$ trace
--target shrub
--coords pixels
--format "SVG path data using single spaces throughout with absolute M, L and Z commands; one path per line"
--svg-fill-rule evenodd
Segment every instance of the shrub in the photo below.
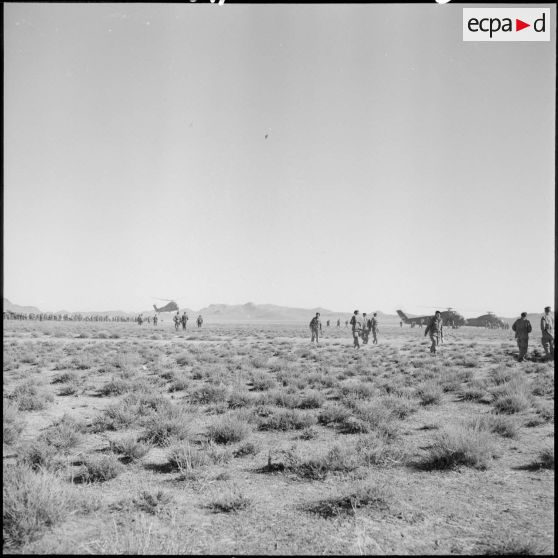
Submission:
M 293 430 L 300 430 L 308 427 L 316 423 L 315 417 L 307 413 L 290 409 L 281 409 L 271 413 L 269 416 L 259 421 L 259 430 L 278 430 L 282 431 Z
M 84 425 L 78 422 L 68 415 L 64 415 L 61 419 L 56 422 L 40 435 L 40 439 L 45 441 L 48 444 L 55 447 L 58 451 L 65 451 L 79 444 L 82 438 L 81 434 L 85 429 Z
M 345 422 L 351 415 L 350 411 L 344 406 L 337 404 L 332 405 L 324 407 L 321 411 L 318 416 L 318 422 L 324 425 L 337 424 Z
M 8 445 L 15 443 L 18 439 L 25 426 L 25 424 L 17 410 L 13 405 L 8 402 L 4 402 L 3 409 L 3 442 Z
M 72 371 L 67 371 L 60 374 L 56 375 L 53 379 L 51 383 L 55 384 L 56 383 L 77 383 L 79 380 L 79 375 Z
M 223 385 L 217 385 L 205 384 L 193 392 L 190 397 L 192 402 L 203 404 L 226 402 L 228 389 Z
M 417 393 L 421 401 L 421 404 L 425 406 L 439 404 L 442 396 L 442 388 L 438 383 L 434 382 L 426 382 L 417 389 Z
M 554 449 L 551 447 L 546 448 L 539 453 L 540 467 L 548 469 L 554 469 Z
M 239 447 L 233 452 L 234 457 L 242 457 L 250 455 L 256 455 L 259 453 L 260 449 L 259 445 L 258 445 L 253 442 L 246 442 Z
M 134 385 L 128 381 L 114 378 L 99 389 L 99 394 L 103 396 L 116 396 L 124 394 L 134 389 Z
M 303 395 L 302 399 L 297 406 L 302 409 L 307 409 L 320 408 L 323 404 L 325 400 L 325 396 L 321 393 L 317 391 L 311 391 Z
M 167 461 L 170 467 L 184 473 L 204 466 L 208 464 L 209 460 L 206 454 L 197 450 L 191 446 L 189 442 L 184 442 L 171 447 L 167 455 Z
M 335 444 L 325 455 L 302 460 L 293 454 L 286 464 L 286 468 L 301 478 L 316 480 L 324 480 L 331 472 L 342 473 L 350 472 L 358 468 L 360 464 L 354 452 L 349 451 Z
M 34 470 L 43 469 L 55 469 L 57 462 L 57 451 L 55 447 L 42 440 L 36 440 L 25 444 L 19 449 L 18 456 L 18 462 L 27 466 Z
M 182 391 L 187 390 L 190 386 L 190 382 L 188 378 L 182 377 L 179 378 L 175 378 L 171 384 L 169 388 L 170 393 L 171 392 Z
M 254 373 L 252 376 L 252 381 L 253 389 L 257 391 L 263 391 L 271 389 L 276 387 L 276 382 L 274 378 L 268 374 L 262 372 L 258 373 Z
M 344 397 L 363 399 L 371 398 L 374 395 L 375 389 L 371 384 L 367 383 L 359 382 L 352 383 L 346 384 L 341 387 L 341 392 Z
M 191 417 L 183 411 L 176 408 L 171 408 L 163 412 L 149 418 L 146 424 L 146 428 L 141 440 L 157 446 L 166 446 L 174 439 L 179 440 L 183 440 L 189 437 L 192 431 Z
M 180 354 L 176 357 L 176 361 L 178 365 L 183 366 L 189 366 L 194 365 L 196 361 L 194 357 L 190 354 L 186 352 Z
M 218 512 L 226 513 L 235 512 L 246 509 L 251 503 L 251 499 L 245 495 L 236 487 L 231 487 L 220 493 L 208 502 L 206 506 L 210 509 L 217 513 Z
M 79 474 L 75 477 L 75 482 L 104 482 L 112 479 L 119 475 L 124 469 L 123 465 L 119 462 L 115 455 L 111 453 L 103 455 L 90 455 L 85 457 L 82 462 L 82 469 Z
M 392 444 L 390 438 L 381 434 L 373 434 L 362 437 L 356 442 L 355 450 L 363 464 L 367 466 L 374 465 L 388 465 L 402 462 L 406 456 L 404 450 Z
M 48 403 L 54 400 L 53 395 L 40 390 L 33 380 L 29 380 L 17 386 L 11 396 L 16 402 L 17 406 L 20 411 L 32 411 L 45 409 Z
M 249 406 L 253 404 L 254 398 L 250 392 L 246 390 L 236 389 L 229 395 L 228 400 L 228 404 L 229 408 L 241 408 Z
M 504 437 L 513 438 L 518 438 L 519 426 L 515 420 L 511 417 L 496 415 L 487 415 L 479 418 L 471 423 L 471 427 L 482 429 L 498 434 Z
M 505 394 L 497 398 L 494 404 L 494 412 L 501 413 L 511 414 L 520 412 L 526 409 L 529 405 L 528 399 L 523 395 L 519 393 L 512 393 L 508 394 Z
M 449 469 L 462 465 L 479 469 L 486 469 L 493 455 L 492 444 L 488 434 L 479 428 L 472 428 L 459 425 L 447 427 L 436 434 L 433 444 L 426 459 L 422 462 L 422 469 Z
M 218 444 L 226 444 L 241 441 L 249 435 L 250 429 L 246 423 L 233 417 L 228 416 L 209 426 L 208 431 L 208 438 Z
M 332 517 L 343 514 L 354 514 L 357 509 L 365 507 L 383 511 L 389 509 L 389 503 L 392 496 L 390 491 L 385 487 L 362 484 L 359 484 L 351 490 L 346 493 L 339 492 L 337 495 L 331 497 L 317 502 L 307 507 L 307 510 L 326 518 Z
M 161 508 L 172 501 L 172 495 L 160 489 L 156 491 L 149 491 L 145 490 L 141 491 L 137 497 L 133 500 L 135 505 L 141 510 L 154 515 L 160 512 Z
M 146 455 L 150 451 L 150 446 L 139 441 L 136 436 L 129 436 L 117 441 L 111 441 L 110 444 L 111 452 L 122 454 L 126 461 L 135 461 L 140 459 Z
M 63 386 L 59 389 L 58 394 L 60 396 L 69 396 L 78 394 L 80 387 L 79 383 L 75 382 L 70 382 Z
M 4 543 L 8 546 L 17 546 L 38 538 L 44 530 L 55 525 L 63 520 L 67 514 L 73 510 L 75 500 L 66 486 L 62 483 L 58 477 L 42 469 L 35 472 L 28 466 L 22 464 L 15 466 L 3 466 L 3 533 Z

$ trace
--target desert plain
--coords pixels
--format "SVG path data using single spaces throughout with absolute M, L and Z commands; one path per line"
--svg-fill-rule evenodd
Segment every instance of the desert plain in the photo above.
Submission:
M 349 328 L 326 327 L 319 346 L 312 345 L 307 324 L 210 324 L 176 332 L 169 321 L 158 324 L 4 321 L 3 430 L 3 553 L 168 554 L 554 554 L 554 363 L 543 361 L 539 337 L 532 334 L 528 362 L 518 363 L 513 331 L 466 327 L 447 331 L 438 356 L 431 356 L 421 328 L 381 326 L 378 344 L 353 349 Z

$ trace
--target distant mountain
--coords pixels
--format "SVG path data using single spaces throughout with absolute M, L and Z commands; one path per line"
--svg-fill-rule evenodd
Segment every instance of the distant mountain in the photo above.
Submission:
M 11 303 L 7 298 L 3 298 L 3 311 L 9 311 L 17 313 L 32 313 L 36 314 L 41 313 L 41 310 L 33 306 L 22 306 L 15 304 Z
M 195 319 L 200 313 L 203 317 L 205 323 L 308 323 L 316 312 L 320 312 L 323 325 L 330 319 L 332 327 L 339 318 L 343 323 L 352 316 L 353 311 L 339 312 L 320 307 L 306 309 L 268 304 L 259 305 L 249 302 L 241 305 L 212 304 L 199 310 L 195 310 L 188 308 L 180 308 L 179 313 L 186 312 L 191 320 Z M 61 310 L 53 313 L 58 314 L 71 314 L 121 316 L 136 316 L 141 312 L 129 312 L 109 310 L 103 311 L 72 311 Z M 14 305 L 8 299 L 4 298 L 4 310 L 26 313 L 41 313 L 42 311 L 35 307 Z M 380 324 L 394 324 L 399 322 L 398 316 L 386 314 L 378 310 L 378 317 Z M 154 309 L 148 309 L 142 312 L 144 316 L 153 315 Z M 165 320 L 172 316 L 174 312 L 159 315 Z

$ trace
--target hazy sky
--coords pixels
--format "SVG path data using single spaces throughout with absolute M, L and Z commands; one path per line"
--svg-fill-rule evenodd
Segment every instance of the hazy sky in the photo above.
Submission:
M 44 310 L 145 310 L 157 297 L 178 298 L 182 305 L 196 310 L 210 303 L 262 303 L 341 310 L 364 309 L 427 311 L 419 306 L 453 306 L 468 317 L 490 310 L 510 317 L 525 311 L 538 311 L 554 300 L 555 8 L 550 5 L 553 22 L 550 42 L 476 43 L 462 42 L 462 5 L 363 5 L 57 4 L 4 4 L 4 295 L 16 304 L 36 305 Z

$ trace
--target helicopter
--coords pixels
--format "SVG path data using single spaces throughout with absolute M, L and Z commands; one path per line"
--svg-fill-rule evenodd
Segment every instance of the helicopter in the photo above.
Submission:
M 164 312 L 179 311 L 179 307 L 177 303 L 173 300 L 169 299 L 163 299 L 155 297 L 158 300 L 162 300 L 167 302 L 167 304 L 159 308 L 154 304 L 153 305 L 153 309 L 154 307 L 156 313 Z
M 454 329 L 458 328 L 459 326 L 466 325 L 466 321 L 464 317 L 452 308 L 448 307 L 446 311 L 441 311 L 441 316 L 443 320 L 443 325 L 450 326 Z M 405 324 L 410 324 L 412 328 L 417 325 L 421 326 L 427 324 L 432 315 L 414 317 L 410 318 L 401 310 L 397 310 L 397 313 Z
M 484 327 L 492 329 L 505 329 L 506 327 L 505 323 L 492 312 L 488 311 L 487 313 L 475 318 L 471 318 L 466 320 L 466 325 L 469 326 L 480 327 Z

